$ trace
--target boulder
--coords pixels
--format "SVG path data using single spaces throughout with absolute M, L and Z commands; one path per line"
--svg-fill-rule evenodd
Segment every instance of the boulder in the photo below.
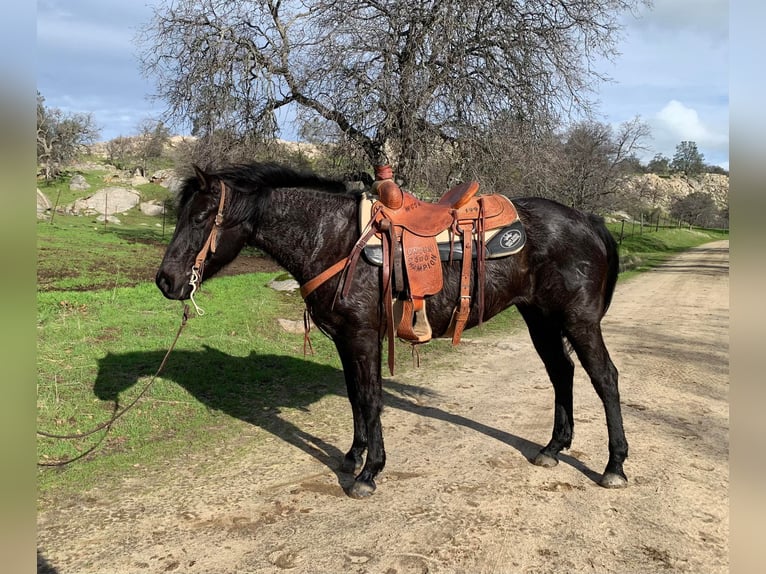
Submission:
M 285 278 L 281 275 L 278 277 L 273 279 L 267 283 L 267 286 L 274 290 L 286 292 L 291 292 L 301 288 L 299 284 L 295 279 L 289 277 Z
M 132 186 L 136 186 L 150 183 L 149 179 L 148 179 L 142 175 L 135 175 L 131 178 L 130 183 Z
M 163 169 L 155 172 L 151 175 L 150 180 L 153 183 L 159 184 L 163 187 L 168 188 L 171 192 L 175 193 L 182 181 L 182 180 L 173 169 Z
M 69 186 L 70 190 L 86 190 L 91 188 L 90 183 L 89 185 L 82 174 L 76 174 L 71 177 Z
M 52 208 L 52 204 L 45 194 L 38 189 L 36 190 L 37 196 L 37 219 L 44 219 L 46 216 L 46 212 Z
M 156 201 L 150 201 L 148 202 L 143 202 L 139 204 L 139 210 L 146 215 L 153 216 L 157 216 L 162 215 L 165 209 L 164 205 Z
M 140 203 L 140 195 L 137 191 L 126 188 L 118 187 L 105 187 L 89 197 L 75 201 L 72 207 L 71 212 L 79 214 L 81 213 L 86 214 L 91 210 L 95 211 L 96 213 L 110 215 L 117 213 L 122 213 L 136 206 Z

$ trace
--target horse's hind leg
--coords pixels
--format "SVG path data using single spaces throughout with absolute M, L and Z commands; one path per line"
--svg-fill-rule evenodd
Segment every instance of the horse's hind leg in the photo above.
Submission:
M 604 406 L 609 440 L 609 459 L 600 484 L 608 488 L 619 488 L 627 485 L 627 478 L 623 469 L 623 463 L 628 455 L 628 445 L 624 432 L 618 385 L 618 372 L 611 359 L 604 343 L 599 322 L 592 324 L 580 324 L 575 328 L 567 329 L 567 335 L 581 363 L 588 374 L 595 389 Z
M 527 324 L 533 344 L 544 364 L 554 388 L 555 398 L 554 423 L 551 441 L 538 453 L 533 463 L 539 466 L 550 467 L 558 465 L 558 455 L 561 450 L 571 446 L 574 425 L 573 414 L 573 380 L 574 366 L 564 346 L 561 320 L 549 316 L 545 316 L 538 308 L 518 305 L 518 307 Z

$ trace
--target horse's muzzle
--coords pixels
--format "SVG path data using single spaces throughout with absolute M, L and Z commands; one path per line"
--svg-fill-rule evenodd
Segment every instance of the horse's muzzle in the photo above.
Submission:
M 184 300 L 188 299 L 191 290 L 187 280 L 177 280 L 172 276 L 161 269 L 157 273 L 155 280 L 156 285 L 165 297 L 172 300 Z

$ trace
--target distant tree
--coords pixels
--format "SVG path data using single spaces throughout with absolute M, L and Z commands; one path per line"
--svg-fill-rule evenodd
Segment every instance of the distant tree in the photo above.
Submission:
M 149 162 L 162 157 L 166 145 L 170 138 L 171 134 L 169 130 L 162 121 L 156 121 L 148 119 L 142 122 L 139 126 L 139 134 L 136 139 L 136 152 L 143 174 L 146 175 Z
M 672 217 L 680 220 L 686 223 L 690 226 L 708 226 L 713 225 L 719 216 L 718 209 L 713 198 L 709 194 L 702 192 L 693 192 L 684 197 L 675 199 L 671 205 L 670 213 Z
M 107 161 L 119 169 L 125 169 L 135 156 L 135 146 L 133 137 L 120 136 L 106 142 L 105 146 L 107 157 Z
M 623 180 L 633 174 L 634 162 L 630 160 L 636 152 L 643 149 L 642 141 L 650 134 L 648 126 L 637 117 L 632 120 L 621 124 L 616 133 L 608 124 L 591 121 L 580 122 L 571 127 L 566 133 L 562 149 L 556 198 L 576 208 L 594 211 L 603 211 L 611 206 L 614 196 L 619 189 Z
M 44 97 L 37 91 L 37 161 L 44 171 L 44 175 L 47 180 L 54 178 L 76 158 L 83 151 L 85 146 L 96 141 L 100 134 L 91 113 L 66 113 L 59 109 L 46 106 Z
M 692 141 L 683 141 L 676 146 L 676 151 L 670 166 L 673 171 L 680 172 L 690 177 L 693 177 L 703 173 L 705 165 L 703 154 L 698 150 L 696 142 Z
M 723 175 L 729 175 L 729 171 L 722 167 L 717 165 L 706 164 L 704 170 L 705 173 Z
M 618 163 L 618 166 L 623 173 L 633 175 L 646 173 L 646 168 L 641 162 L 639 158 L 635 155 L 630 155 Z
M 670 160 L 671 159 L 658 152 L 649 162 L 647 166 L 647 172 L 663 176 L 669 175 L 670 171 Z

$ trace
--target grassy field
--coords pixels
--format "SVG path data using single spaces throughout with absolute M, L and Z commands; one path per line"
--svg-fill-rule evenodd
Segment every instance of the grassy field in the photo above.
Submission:
M 158 464 L 171 453 L 175 456 L 203 449 L 256 427 L 276 434 L 294 413 L 305 412 L 328 397 L 346 396 L 342 373 L 332 342 L 315 331 L 312 339 L 316 355 L 303 356 L 303 335 L 288 333 L 279 327 L 277 319 L 301 320 L 304 307 L 299 294 L 273 291 L 265 285 L 280 272 L 262 272 L 215 278 L 205 285 L 197 299 L 207 314 L 191 318 L 163 373 L 146 397 L 117 423 L 92 454 L 62 469 L 40 469 L 39 486 L 41 494 L 79 491 L 141 466 Z M 37 366 L 37 428 L 60 435 L 84 431 L 109 418 L 117 406 L 127 405 L 141 391 L 157 369 L 180 323 L 182 305 L 162 298 L 152 279 L 173 228 L 157 227 L 158 219 L 136 214 L 121 216 L 124 224 L 104 226 L 84 217 L 57 215 L 52 223 L 38 223 Z M 629 268 L 643 270 L 688 247 L 724 237 L 721 233 L 674 229 L 636 235 L 624 241 L 620 251 Z M 99 442 L 102 433 L 91 438 L 74 441 L 38 439 L 38 460 L 50 462 L 74 456 Z M 465 337 L 490 336 L 524 328 L 517 313 L 511 309 Z M 422 363 L 452 352 L 448 341 L 434 341 L 421 351 Z M 397 345 L 397 370 L 412 369 L 408 346 Z M 346 424 L 350 443 L 351 421 L 349 408 Z

